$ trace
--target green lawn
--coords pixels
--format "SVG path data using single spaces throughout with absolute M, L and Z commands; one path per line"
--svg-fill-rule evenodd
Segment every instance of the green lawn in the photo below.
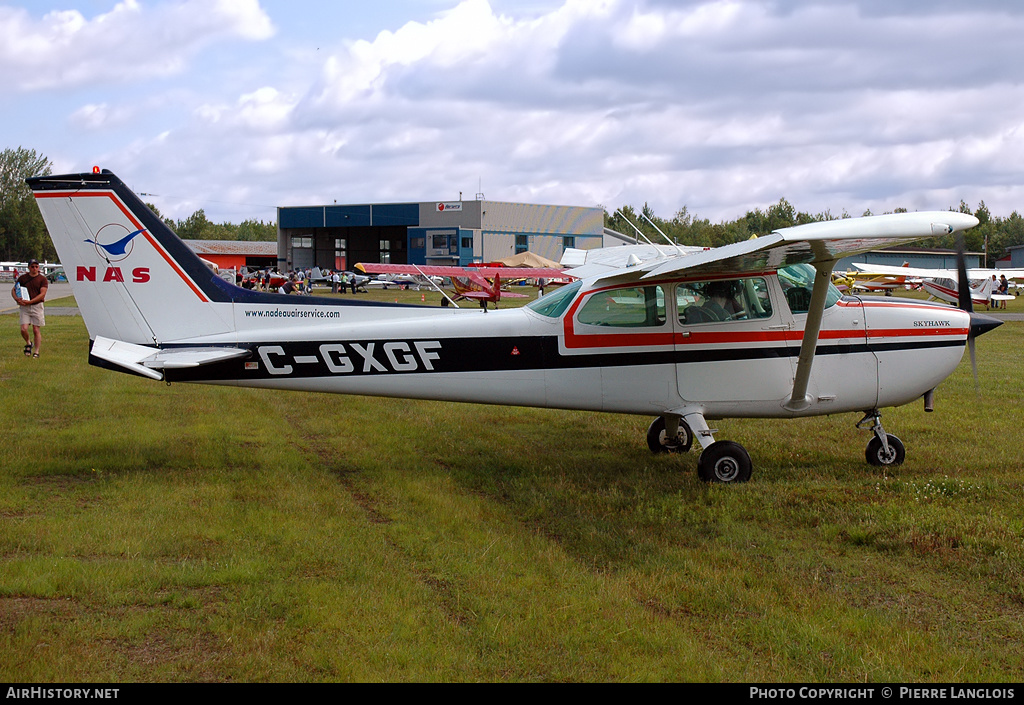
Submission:
M 42 358 L 24 359 L 14 316 L 2 316 L 7 342 L 0 347 L 0 427 L 6 440 L 0 466 L 0 681 L 714 681 L 911 682 L 1020 681 L 1024 676 L 1024 536 L 1021 456 L 1023 323 L 1009 323 L 978 340 L 981 395 L 976 395 L 968 361 L 938 389 L 936 413 L 924 414 L 919 403 L 885 413 L 886 428 L 907 443 L 907 462 L 899 468 L 877 469 L 863 463 L 868 434 L 854 429 L 858 414 L 797 421 L 729 420 L 718 423 L 722 436 L 745 444 L 754 461 L 754 478 L 746 486 L 708 486 L 695 478 L 696 455 L 652 457 L 643 437 L 650 418 L 155 383 L 86 365 L 87 336 L 81 318 L 49 316 Z

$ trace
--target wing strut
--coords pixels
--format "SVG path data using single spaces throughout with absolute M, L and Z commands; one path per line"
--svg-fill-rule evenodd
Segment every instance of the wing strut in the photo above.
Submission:
M 457 308 L 459 308 L 458 304 L 444 291 L 434 283 L 432 279 L 425 274 L 420 268 L 420 267 L 414 264 L 413 266 L 417 271 L 428 283 L 432 287 L 439 292 L 453 305 Z
M 834 260 L 813 263 L 816 273 L 812 294 L 800 350 L 792 394 L 785 408 L 795 411 L 807 408 L 811 402 L 807 395 L 810 374 L 822 321 L 825 303 L 831 278 L 831 270 Z

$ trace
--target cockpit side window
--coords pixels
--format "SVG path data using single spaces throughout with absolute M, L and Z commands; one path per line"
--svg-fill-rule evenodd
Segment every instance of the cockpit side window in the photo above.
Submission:
M 679 322 L 686 325 L 727 321 L 770 318 L 773 311 L 766 281 L 762 276 L 739 279 L 719 279 L 707 281 L 681 283 L 677 286 L 676 295 Z
M 812 291 L 816 274 L 816 270 L 810 264 L 796 264 L 778 270 L 779 282 L 783 289 L 787 302 L 792 313 L 805 313 L 809 310 Z M 842 293 L 830 282 L 825 304 L 826 309 L 832 306 L 841 298 Z
M 614 289 L 597 293 L 589 298 L 576 316 L 577 322 L 587 325 L 636 328 L 634 327 L 654 327 L 664 325 L 666 321 L 666 306 L 664 292 L 661 286 L 646 286 Z

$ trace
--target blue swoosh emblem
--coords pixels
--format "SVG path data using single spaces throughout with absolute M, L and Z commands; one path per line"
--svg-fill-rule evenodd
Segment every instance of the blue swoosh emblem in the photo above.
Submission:
M 116 242 L 106 245 L 102 244 L 90 239 L 83 240 L 86 242 L 93 244 L 101 248 L 112 256 L 117 256 L 124 255 L 128 245 L 135 237 L 144 232 L 144 229 L 141 229 L 129 234 L 120 240 Z

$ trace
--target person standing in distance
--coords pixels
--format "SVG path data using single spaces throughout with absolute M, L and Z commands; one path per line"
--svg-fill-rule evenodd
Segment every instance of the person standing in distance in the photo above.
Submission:
M 11 292 L 13 297 L 20 307 L 20 314 L 21 334 L 25 342 L 24 352 L 25 356 L 39 357 L 41 342 L 41 327 L 45 326 L 44 309 L 44 302 L 48 287 L 48 279 L 40 273 L 39 262 L 35 259 L 30 259 L 28 267 L 29 271 L 18 278 Z M 34 330 L 31 339 L 29 333 L 29 325 Z M 20 286 L 21 298 L 18 296 Z

